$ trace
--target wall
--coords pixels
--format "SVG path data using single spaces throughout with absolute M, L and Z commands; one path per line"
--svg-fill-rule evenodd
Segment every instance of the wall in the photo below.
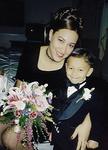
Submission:
M 48 22 L 52 13 L 59 8 L 68 6 L 77 7 L 79 8 L 85 21 L 84 24 L 84 30 L 82 40 L 83 38 L 83 46 L 85 47 L 89 47 L 92 51 L 93 49 L 94 53 L 98 56 L 99 55 L 99 51 L 98 47 L 100 32 L 100 24 L 104 0 L 65 0 L 44 0 L 46 1 L 40 0 L 15 0 L 15 2 L 13 3 L 13 0 L 9 1 L 10 0 L 5 1 L 5 3 L 7 3 L 11 2 L 11 4 L 13 4 L 16 2 L 21 4 L 21 9 L 24 4 L 23 11 L 24 9 L 24 15 L 23 19 L 24 25 L 27 23 L 39 23 L 43 24 Z M 11 26 L 10 30 L 6 31 L 7 30 L 7 26 L 3 31 L 1 27 L 0 25 L 0 34 L 2 30 L 2 35 L 0 35 L 0 46 L 4 46 L 9 47 L 9 39 L 16 40 L 26 40 L 25 33 L 25 26 L 22 26 L 22 27 L 18 24 L 17 28 L 12 26 Z M 5 35 L 3 35 L 4 32 L 5 30 Z M 2 3 L 4 3 L 4 1 L 2 0 Z M 17 17 L 18 13 L 17 15 L 16 13 L 16 19 Z M 15 31 L 13 35 L 13 30 Z M 13 14 L 15 13 L 17 12 L 13 12 Z M 5 36 L 6 34 L 7 32 L 7 36 Z M 20 13 L 18 14 L 21 15 Z M 20 8 L 19 11 L 20 12 Z
M 84 19 L 84 26 L 83 39 L 83 43 L 84 47 L 86 47 L 90 49 L 94 52 L 97 57 L 99 56 L 99 49 L 98 44 L 99 40 L 100 28 L 101 18 L 104 2 L 104 0 L 82 0 L 82 4 L 80 8 L 82 13 L 82 15 Z
M 25 23 L 30 23 L 28 22 L 35 23 L 43 23 L 43 24 L 48 22 L 50 18 L 51 13 L 56 12 L 54 11 L 61 7 L 65 7 L 70 6 L 76 7 L 79 0 L 74 0 L 76 1 L 72 0 L 44 0 L 46 1 L 40 0 L 26 0 L 25 3 Z
M 11 41 L 26 41 L 25 33 L 24 32 L 24 27 L 0 27 L 0 47 L 9 48 L 11 47 Z
M 11 45 L 10 40 L 20 41 L 24 41 L 26 40 L 25 33 L 25 24 L 28 23 L 39 23 L 43 24 L 48 22 L 50 17 L 51 13 L 60 7 L 71 6 L 76 6 L 79 0 L 76 0 L 75 2 L 72 0 L 58 0 L 52 0 L 54 1 L 48 0 L 44 0 L 46 1 L 40 0 L 4 0 L 6 1 L 2 0 L 0 2 L 0 16 L 1 20 L 0 25 L 0 46 L 3 47 L 9 48 Z
M 104 5 L 102 15 L 100 27 L 100 37 L 99 41 L 100 55 L 99 54 L 101 60 L 104 56 L 104 55 L 106 48 L 107 40 L 108 36 L 107 32 L 108 28 L 108 2 L 104 3 Z
M 99 52 L 99 56 L 102 61 L 102 76 L 108 83 L 108 66 L 107 68 L 108 64 L 108 1 L 106 0 L 104 4 L 103 11 L 102 10 L 102 15 L 100 27 L 99 46 L 100 51 Z

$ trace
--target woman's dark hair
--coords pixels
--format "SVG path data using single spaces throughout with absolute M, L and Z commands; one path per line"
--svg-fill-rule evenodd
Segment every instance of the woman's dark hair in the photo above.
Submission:
M 64 7 L 66 8 L 62 8 L 58 10 L 52 15 L 50 23 L 50 28 L 54 30 L 54 32 L 59 30 L 60 29 L 68 29 L 76 31 L 79 35 L 80 34 L 80 30 L 81 31 L 83 27 L 82 22 L 82 17 L 81 19 L 78 13 L 78 10 L 70 7 Z
M 70 56 L 77 57 L 81 58 L 82 56 L 88 64 L 92 67 L 93 67 L 94 69 L 95 65 L 96 58 L 90 50 L 83 48 L 77 48 L 73 50 Z

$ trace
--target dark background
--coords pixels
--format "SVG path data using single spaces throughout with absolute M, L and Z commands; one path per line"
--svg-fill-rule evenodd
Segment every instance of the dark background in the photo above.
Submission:
M 46 37 L 45 26 L 48 22 L 51 16 L 51 14 L 61 7 L 71 6 L 79 9 L 84 20 L 85 20 L 84 25 L 84 29 L 82 39 L 83 47 L 86 47 L 93 51 L 96 56 L 101 60 L 102 64 L 102 77 L 106 79 L 108 82 L 108 71 L 107 67 L 108 63 L 108 13 L 108 0 L 0 0 L 0 51 L 3 52 L 5 48 L 5 54 L 10 48 L 15 54 L 15 50 L 20 51 L 26 41 L 28 41 L 33 44 L 38 43 L 38 42 L 42 43 L 46 42 Z
M 7 38 L 9 35 L 10 34 L 16 34 L 16 36 L 14 35 L 16 37 L 9 37 L 7 41 L 10 39 L 11 40 L 26 40 L 26 36 L 25 33 L 26 29 L 26 25 L 30 23 L 37 24 L 46 24 L 49 20 L 52 13 L 56 10 L 61 7 L 70 6 L 80 9 L 82 15 L 85 21 L 84 24 L 84 30 L 83 39 L 84 45 L 92 49 L 92 48 L 95 49 L 95 52 L 97 56 L 99 54 L 98 45 L 99 40 L 100 36 L 100 28 L 102 16 L 104 5 L 108 2 L 104 0 L 56 0 L 0 0 L 0 33 L 2 33 L 2 34 L 0 37 L 3 36 L 3 33 L 8 33 Z M 7 47 L 10 46 L 8 42 L 7 45 L 5 43 L 3 46 Z M 5 40 L 5 37 L 3 37 L 3 40 L 1 40 L 0 41 L 1 41 L 0 45 L 2 45 L 2 42 L 3 41 Z M 38 26 L 36 30 L 40 30 Z M 39 35 L 38 33 L 39 41 L 40 39 Z

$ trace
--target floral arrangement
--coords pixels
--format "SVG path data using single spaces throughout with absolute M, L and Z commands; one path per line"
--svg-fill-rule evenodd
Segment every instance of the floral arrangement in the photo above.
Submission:
M 50 113 L 53 107 L 51 105 L 52 96 L 53 96 L 51 92 L 47 92 L 46 87 L 47 89 L 48 84 L 41 85 L 40 86 L 38 82 L 34 82 L 30 83 L 22 82 L 23 83 L 19 86 L 21 87 L 11 87 L 8 92 L 8 94 L 2 94 L 0 97 L 0 122 L 5 124 L 10 122 L 11 123 L 14 125 L 15 125 L 14 131 L 17 133 L 19 133 L 22 127 L 26 129 L 30 127 L 32 131 L 32 127 L 33 123 L 35 125 L 37 124 L 37 120 L 41 122 L 43 122 L 46 120 L 53 122 L 52 118 L 51 117 L 51 113 Z M 28 132 L 29 135 L 28 136 L 30 139 L 30 136 L 29 128 Z M 30 140 L 29 138 L 29 142 Z M 31 137 L 32 139 L 32 136 Z
M 77 104 L 80 100 L 84 99 L 86 101 L 90 100 L 90 99 L 92 95 L 91 94 L 91 92 L 95 90 L 95 88 L 87 89 L 89 88 L 84 88 L 83 94 L 81 98 L 76 101 Z

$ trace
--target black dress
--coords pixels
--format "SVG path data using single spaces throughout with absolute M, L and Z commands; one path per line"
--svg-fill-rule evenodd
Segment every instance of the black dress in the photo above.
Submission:
M 47 90 L 51 91 L 53 94 L 53 95 L 57 94 L 54 92 L 59 90 L 58 89 L 62 86 L 65 86 L 65 69 L 64 65 L 61 69 L 54 71 L 45 71 L 39 70 L 37 66 L 39 57 L 40 50 L 40 46 L 33 46 L 27 45 L 24 49 L 21 56 L 19 63 L 17 72 L 16 77 L 16 79 L 21 79 L 19 80 L 29 82 L 38 81 L 40 85 L 43 84 L 47 83 L 48 85 L 48 86 Z M 39 142 L 42 142 L 47 139 L 44 139 L 48 137 L 45 136 L 45 133 L 43 134 L 43 131 L 39 133 Z M 52 130 L 52 126 L 48 121 L 47 123 L 48 130 L 49 132 Z M 37 135 L 35 129 L 36 128 L 33 128 L 34 132 L 34 136 L 36 140 L 37 139 Z
M 61 85 L 65 83 L 65 69 L 64 65 L 61 69 L 53 71 L 45 71 L 39 70 L 37 66 L 39 57 L 40 50 L 40 46 L 31 46 L 29 45 L 24 48 L 21 58 L 20 59 L 20 60 L 16 76 L 16 79 L 20 79 L 22 81 L 30 82 L 37 81 L 41 84 L 39 85 L 43 84 L 48 83 L 48 89 L 51 89 L 49 90 L 54 91 L 60 87 L 61 87 Z
M 77 141 L 77 137 L 75 140 L 71 140 L 71 138 L 70 138 L 76 127 L 81 123 L 82 123 L 85 117 L 88 113 L 90 113 L 92 125 L 92 128 L 91 133 L 89 138 L 92 140 L 95 140 L 99 142 L 100 143 L 99 150 L 105 150 L 107 149 L 105 141 L 103 140 L 106 133 L 108 133 L 108 131 L 107 127 L 108 123 L 105 121 L 107 118 L 106 112 L 105 109 L 105 99 L 108 98 L 108 96 L 106 97 L 107 94 L 105 94 L 105 87 L 102 87 L 101 88 L 97 85 L 96 84 L 96 80 L 89 80 L 91 81 L 87 81 L 87 83 L 84 87 L 80 89 L 69 97 L 69 98 L 66 97 L 66 93 L 67 89 L 61 88 L 60 95 L 60 97 L 58 97 L 58 105 L 56 105 L 56 110 L 55 108 L 54 114 L 55 120 L 57 124 L 53 129 L 53 138 L 54 150 L 67 150 L 65 149 L 72 150 L 76 150 Z M 92 95 L 91 99 L 87 101 L 83 100 L 81 100 L 77 103 L 83 103 L 79 109 L 73 114 L 70 115 L 71 110 L 72 108 L 74 111 L 73 107 L 75 107 L 75 105 L 71 105 L 78 95 L 80 96 L 84 88 L 87 88 L 91 89 L 92 88 L 95 87 L 95 89 L 92 93 Z M 108 90 L 108 85 L 106 89 Z M 97 82 L 98 84 L 100 83 L 98 82 Z M 61 103 L 62 100 L 62 105 Z M 63 104 L 64 101 L 64 106 Z M 69 107 L 71 108 L 70 110 Z M 62 96 L 63 94 L 63 98 Z

